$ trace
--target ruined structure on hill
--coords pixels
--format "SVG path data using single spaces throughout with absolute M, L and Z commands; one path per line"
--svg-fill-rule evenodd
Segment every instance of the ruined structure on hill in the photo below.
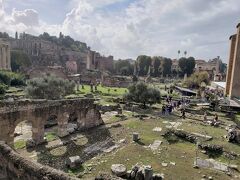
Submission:
M 11 38 L 9 39 L 11 46 L 12 50 L 21 50 L 29 56 L 32 63 L 32 71 L 37 71 L 37 68 L 46 67 L 60 66 L 64 68 L 63 73 L 68 74 L 83 73 L 87 69 L 95 69 L 103 71 L 110 70 L 113 68 L 113 56 L 105 57 L 96 52 L 91 50 L 86 44 L 78 41 L 75 41 L 69 37 L 67 37 L 71 40 L 64 40 L 64 36 L 61 34 L 59 38 L 55 37 L 51 37 L 47 38 L 40 35 L 39 37 L 24 33 L 23 33 L 18 36 L 17 32 L 15 38 Z M 90 66 L 91 62 L 93 64 Z

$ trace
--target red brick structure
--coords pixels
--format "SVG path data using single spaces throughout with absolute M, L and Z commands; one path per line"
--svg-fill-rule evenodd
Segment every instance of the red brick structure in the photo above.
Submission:
M 87 58 L 87 69 L 92 70 L 96 69 L 102 71 L 112 71 L 113 69 L 113 56 L 109 56 L 107 57 L 100 55 L 100 53 L 93 51 L 90 50 L 88 53 Z
M 230 38 L 231 42 L 230 49 L 229 63 L 228 65 L 227 80 L 226 85 L 225 94 L 232 98 L 237 97 L 239 98 L 240 96 L 240 77 L 238 73 L 239 73 L 240 65 L 240 22 L 237 26 L 237 34 L 232 35 Z

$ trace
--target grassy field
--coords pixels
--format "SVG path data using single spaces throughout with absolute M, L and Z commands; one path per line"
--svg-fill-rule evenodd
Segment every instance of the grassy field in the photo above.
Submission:
M 180 122 L 181 124 L 178 128 L 185 130 L 183 131 L 205 134 L 213 137 L 213 141 L 208 141 L 203 143 L 222 145 L 225 151 L 234 152 L 240 155 L 240 146 L 235 144 L 229 143 L 224 137 L 226 134 L 224 127 L 215 127 L 202 125 L 201 121 L 203 117 L 199 115 L 193 115 L 187 114 L 188 118 L 184 120 L 178 117 L 179 112 L 174 112 L 174 115 L 163 117 L 156 116 L 154 112 L 159 112 L 161 105 L 157 105 L 149 113 L 149 117 L 147 117 L 142 120 L 132 116 L 135 113 L 128 111 L 122 111 L 126 118 L 122 119 L 110 114 L 108 119 L 105 121 L 106 125 L 106 128 L 102 127 L 93 129 L 82 133 L 73 135 L 75 137 L 79 137 L 78 141 L 72 141 L 70 135 L 65 141 L 69 138 L 69 144 L 65 146 L 61 146 L 52 150 L 48 151 L 45 146 L 36 151 L 41 152 L 37 157 L 38 162 L 62 169 L 72 175 L 82 175 L 82 179 L 90 179 L 104 172 L 111 173 L 110 169 L 112 164 L 120 163 L 125 164 L 129 170 L 134 164 L 151 165 L 153 168 L 155 173 L 163 173 L 166 180 L 167 179 L 180 179 L 184 180 L 193 179 L 201 179 L 203 175 L 211 176 L 215 179 L 225 180 L 226 179 L 234 179 L 235 175 L 240 176 L 239 172 L 233 172 L 234 175 L 230 177 L 224 173 L 216 170 L 202 168 L 198 169 L 193 168 L 193 164 L 197 153 L 197 156 L 205 159 L 211 158 L 208 155 L 203 153 L 197 149 L 195 144 L 179 139 L 176 142 L 172 143 L 166 140 L 162 135 L 167 130 L 166 126 L 173 122 Z M 120 147 L 108 153 L 102 153 L 86 161 L 80 169 L 74 170 L 66 169 L 64 166 L 65 159 L 70 156 L 80 155 L 81 156 L 85 148 L 97 142 L 108 139 L 109 138 L 113 139 L 117 145 L 120 140 L 125 139 L 125 143 L 120 143 Z M 239 158 L 231 160 L 222 154 L 214 157 L 215 160 L 226 163 L 235 164 L 240 166 L 240 160 Z M 60 139 L 53 133 L 49 132 L 45 134 L 48 141 L 49 142 L 58 144 Z M 159 149 L 153 152 L 148 146 L 156 140 L 160 140 L 162 143 L 159 148 Z M 140 141 L 136 143 L 132 141 L 132 132 L 138 132 L 140 136 Z M 233 123 L 227 118 L 225 118 L 224 114 L 219 113 L 219 117 L 226 125 Z M 162 132 L 156 132 L 152 130 L 156 127 L 162 127 Z M 23 142 L 20 142 L 15 145 L 16 148 L 22 148 Z M 120 124 L 120 126 L 112 127 L 110 126 L 115 124 Z M 28 152 L 24 152 L 26 156 L 32 156 Z M 167 163 L 167 167 L 162 166 L 162 163 Z
M 170 144 L 161 136 L 166 129 L 166 121 L 175 122 L 178 118 L 172 115 L 171 117 L 153 118 L 141 120 L 130 118 L 126 121 L 121 122 L 122 126 L 123 127 L 111 129 L 110 131 L 116 142 L 125 137 L 127 143 L 120 148 L 120 149 L 108 154 L 100 155 L 97 157 L 86 162 L 83 166 L 94 165 L 94 167 L 90 174 L 83 175 L 87 179 L 96 175 L 102 172 L 110 172 L 110 168 L 112 164 L 121 163 L 127 166 L 128 170 L 137 163 L 145 165 L 151 165 L 156 173 L 163 173 L 166 179 L 201 179 L 202 175 L 212 176 L 215 179 L 232 179 L 231 177 L 219 171 L 207 169 L 194 169 L 193 164 L 197 152 L 199 157 L 206 159 L 209 158 L 208 155 L 202 153 L 196 149 L 196 145 L 182 140 L 180 140 L 176 143 Z M 223 145 L 224 149 L 233 151 L 240 154 L 240 149 L 238 145 L 232 144 L 221 138 L 222 136 L 226 135 L 226 131 L 220 128 L 216 128 L 209 126 L 203 126 L 199 124 L 193 124 L 191 119 L 186 119 L 179 128 L 189 132 L 197 132 L 201 133 L 205 132 L 209 135 L 213 136 L 214 139 L 208 143 Z M 153 152 L 147 147 L 155 141 L 153 140 L 160 140 L 163 142 L 160 147 L 160 149 L 155 152 Z M 132 143 L 132 132 L 138 132 L 141 139 L 139 143 Z M 229 159 L 222 156 L 215 158 L 222 162 L 229 163 Z M 161 127 L 163 132 L 155 132 L 151 130 L 155 127 Z M 232 164 L 240 165 L 239 159 L 231 160 Z M 168 167 L 163 167 L 160 163 L 168 163 Z M 176 165 L 171 165 L 170 162 L 176 163 Z

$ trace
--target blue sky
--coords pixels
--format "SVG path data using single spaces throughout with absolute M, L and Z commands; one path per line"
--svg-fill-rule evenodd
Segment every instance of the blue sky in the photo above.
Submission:
M 0 0 L 0 29 L 7 32 L 12 35 L 17 31 L 21 32 L 25 32 L 37 35 L 46 31 L 53 35 L 58 35 L 60 31 L 76 39 L 87 43 L 92 49 L 96 50 L 105 55 L 114 55 L 115 59 L 122 58 L 131 58 L 135 59 L 138 55 L 143 54 L 154 56 L 158 55 L 172 58 L 176 58 L 178 49 L 182 52 L 187 51 L 189 56 L 193 56 L 197 59 L 210 59 L 219 56 L 226 62 L 228 61 L 229 42 L 228 40 L 229 36 L 236 32 L 236 26 L 240 21 L 240 0 L 136 0 Z

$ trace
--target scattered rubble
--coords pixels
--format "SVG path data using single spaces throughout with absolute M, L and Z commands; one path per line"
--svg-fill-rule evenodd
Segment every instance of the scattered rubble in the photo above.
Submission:
M 222 171 L 224 172 L 228 172 L 229 170 L 228 166 L 226 164 L 222 163 L 219 162 L 214 160 L 215 159 L 207 159 L 205 160 L 200 158 L 196 158 L 196 160 L 194 162 L 194 166 L 202 168 L 209 168 Z
M 133 180 L 161 180 L 164 178 L 163 174 L 154 174 L 153 172 L 153 168 L 150 166 L 149 165 L 145 166 L 141 166 L 137 164 L 132 167 L 131 170 L 129 170 L 127 171 L 125 166 L 121 164 L 113 164 L 111 167 L 113 174 L 124 179 Z
M 149 147 L 152 151 L 154 151 L 158 150 L 159 146 L 161 145 L 162 141 L 158 140 L 156 140 L 152 143 L 154 144 L 150 144 Z
M 119 177 L 125 176 L 127 172 L 127 171 L 126 167 L 122 164 L 113 164 L 111 167 L 111 172 L 112 170 L 113 174 Z
M 139 135 L 138 133 L 134 132 L 132 136 L 134 142 L 136 142 L 140 140 Z
M 152 130 L 155 132 L 161 132 L 162 130 L 162 128 L 160 127 L 156 127 Z
M 69 157 L 66 161 L 66 166 L 70 168 L 71 169 L 75 169 L 82 165 L 83 161 L 81 160 L 79 156 L 71 156 L 73 157 Z

